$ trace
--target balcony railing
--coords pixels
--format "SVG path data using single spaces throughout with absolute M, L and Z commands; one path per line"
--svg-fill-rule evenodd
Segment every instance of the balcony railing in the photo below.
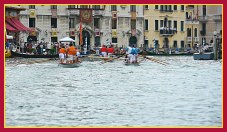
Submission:
M 199 42 L 199 37 L 194 37 L 194 42 Z
M 198 20 L 190 19 L 186 19 L 185 24 L 199 24 L 199 21 Z
M 97 15 L 102 16 L 104 15 L 104 10 L 93 10 L 93 16 Z
M 68 10 L 68 14 L 71 15 L 79 15 L 80 13 L 80 11 L 78 10 Z
M 171 36 L 175 34 L 176 33 L 176 29 L 174 28 L 169 28 L 164 27 L 160 28 L 160 35 L 163 36 Z
M 192 42 L 192 37 L 187 37 L 187 42 Z
M 217 21 L 221 21 L 222 19 L 222 15 L 215 15 L 214 17 L 213 15 L 213 20 Z
M 208 16 L 199 16 L 199 21 L 205 22 L 208 21 Z

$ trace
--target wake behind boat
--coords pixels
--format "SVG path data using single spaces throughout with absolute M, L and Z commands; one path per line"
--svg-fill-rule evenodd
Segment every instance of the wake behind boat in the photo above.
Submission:
M 77 63 L 59 63 L 59 67 L 60 66 L 64 68 L 73 68 L 78 67 L 82 64 L 79 62 L 75 62 Z

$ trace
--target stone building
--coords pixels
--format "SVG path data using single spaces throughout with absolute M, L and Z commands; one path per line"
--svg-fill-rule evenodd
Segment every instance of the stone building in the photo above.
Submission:
M 27 10 L 21 12 L 20 17 L 21 22 L 29 27 L 33 30 L 30 34 L 22 34 L 21 37 L 26 41 L 35 41 L 58 42 L 62 38 L 68 36 L 74 39 L 76 44 L 83 43 L 83 46 L 86 42 L 88 49 L 96 46 L 100 46 L 103 44 L 112 44 L 118 47 L 124 47 L 130 44 L 137 44 L 137 46 L 141 46 L 143 43 L 143 18 L 143 10 L 142 6 L 132 5 L 23 5 L 20 7 L 27 8 Z M 82 24 L 83 42 L 80 42 L 80 28 Z M 82 21 L 88 17 L 89 21 Z
M 221 5 L 199 5 L 198 7 L 199 13 L 200 29 L 200 34 L 201 38 L 200 41 L 206 43 L 211 44 L 213 39 L 214 31 L 215 31 L 219 34 L 217 34 L 221 39 L 222 35 L 222 15 L 223 11 L 222 7 L 224 7 Z
M 189 9 L 187 5 L 145 5 L 144 8 L 144 21 L 145 29 L 144 44 L 146 48 L 149 47 L 154 47 L 154 44 L 158 44 L 159 48 L 181 48 L 192 47 L 194 42 L 194 43 L 198 43 L 198 41 L 199 21 L 193 19 L 194 14 L 193 13 L 193 9 Z M 193 41 L 192 40 L 193 36 L 196 41 Z M 193 34 L 192 36 L 193 32 L 195 32 L 194 35 Z

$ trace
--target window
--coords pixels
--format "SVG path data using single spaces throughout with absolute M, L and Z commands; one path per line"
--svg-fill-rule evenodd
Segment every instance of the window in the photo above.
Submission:
M 163 20 L 160 20 L 160 28 L 163 27 Z
M 175 40 L 174 39 L 173 46 L 175 48 L 179 47 L 177 45 L 177 41 Z
M 164 11 L 167 11 L 167 5 L 164 5 Z
M 89 8 L 89 6 L 87 5 L 80 5 L 80 8 Z
M 184 5 L 181 5 L 181 11 L 184 11 Z
M 184 31 L 184 21 L 181 21 L 181 31 Z
M 117 29 L 117 19 L 112 19 L 112 29 Z
M 97 18 L 94 18 L 94 27 L 96 28 L 100 28 L 99 23 L 100 21 L 99 20 L 101 19 Z
M 170 19 L 168 22 L 168 27 L 171 28 L 172 28 L 172 21 Z
M 117 6 L 115 5 L 111 5 L 111 11 L 117 11 Z
M 70 18 L 69 21 L 69 28 L 75 28 L 75 19 L 74 18 Z
M 206 35 L 206 23 L 202 23 L 202 29 L 203 35 Z
M 174 9 L 176 12 L 177 8 L 177 5 L 174 5 Z
M 177 21 L 174 21 L 174 28 L 177 32 Z
M 155 5 L 155 9 L 158 9 L 158 5 Z
M 29 9 L 35 9 L 35 5 L 29 5 Z
M 29 27 L 35 27 L 35 18 L 29 18 Z
M 51 9 L 57 9 L 57 5 L 51 5 Z
M 57 42 L 58 41 L 57 37 L 51 37 L 51 42 Z
M 158 31 L 158 20 L 155 20 L 155 31 Z
M 162 4 L 160 7 L 160 11 L 164 11 L 164 8 Z
M 168 12 L 172 12 L 172 5 L 168 5 L 167 10 Z
M 131 13 L 132 12 L 136 12 L 136 5 L 131 5 L 130 8 Z
M 181 41 L 181 48 L 182 48 L 186 47 L 184 45 L 184 41 Z
M 92 8 L 95 9 L 101 9 L 100 5 L 93 5 Z
M 131 29 L 136 29 L 136 20 L 131 20 Z
M 148 5 L 144 5 L 144 9 L 146 10 L 150 9 L 148 7 Z
M 68 8 L 71 9 L 75 8 L 75 5 L 68 5 Z
M 51 18 L 51 28 L 57 28 L 57 18 Z
M 145 19 L 145 29 L 147 32 L 148 28 L 148 21 L 149 20 Z
M 149 40 L 148 42 L 148 40 L 144 40 L 145 48 L 146 50 L 148 47 Z
M 112 43 L 117 43 L 117 38 L 112 38 Z
M 191 28 L 187 28 L 187 37 L 191 37 Z
M 197 37 L 197 28 L 195 28 L 194 31 L 194 36 Z
M 203 10 L 202 8 L 203 12 L 203 16 L 206 16 L 206 5 L 204 5 L 202 6 Z

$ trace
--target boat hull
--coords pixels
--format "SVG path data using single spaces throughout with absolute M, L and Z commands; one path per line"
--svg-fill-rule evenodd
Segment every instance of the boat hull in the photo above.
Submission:
M 57 58 L 60 56 L 58 54 L 52 55 L 35 55 L 23 54 L 12 51 L 11 50 L 11 54 L 13 57 L 17 57 L 30 58 Z
M 125 62 L 123 63 L 127 66 L 133 65 L 134 66 L 139 66 L 141 64 L 139 63 L 130 63 L 132 64 Z
M 11 57 L 11 52 L 5 52 L 5 58 L 7 58 Z
M 77 63 L 69 64 L 63 63 L 59 63 L 59 67 L 60 66 L 64 68 L 73 68 L 78 67 L 82 64 L 81 63 Z

